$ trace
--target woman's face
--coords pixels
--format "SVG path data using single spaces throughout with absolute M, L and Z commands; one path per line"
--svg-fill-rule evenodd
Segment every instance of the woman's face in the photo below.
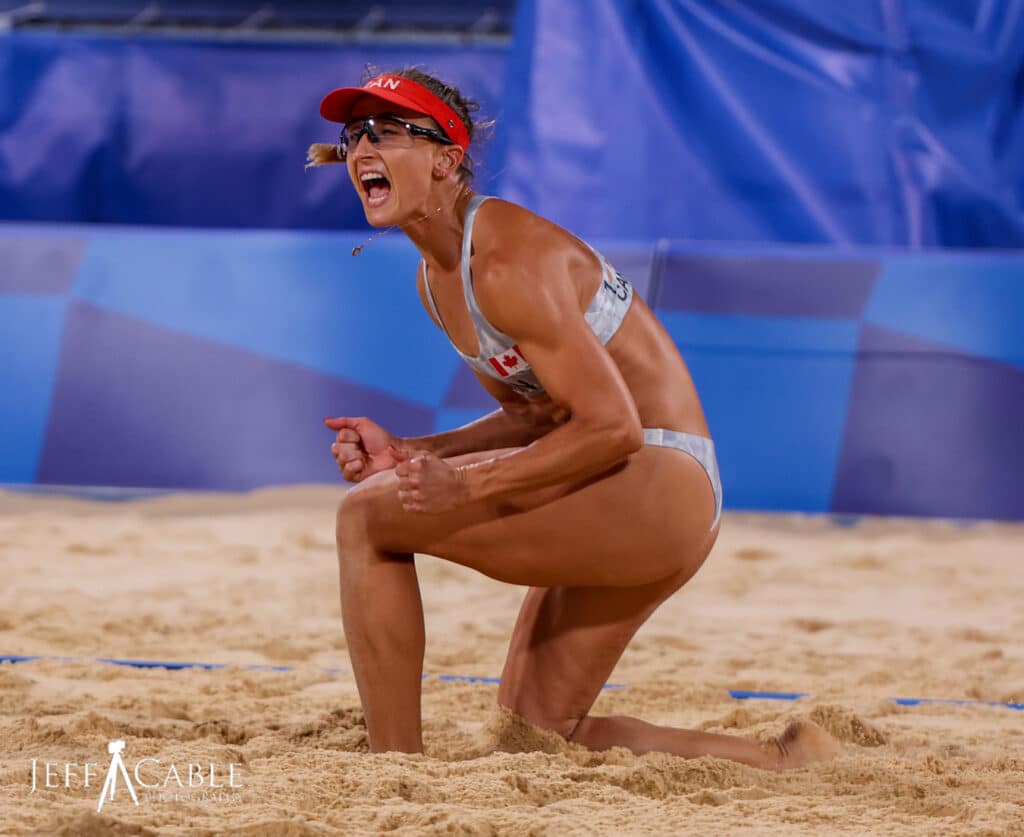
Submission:
M 399 125 L 385 121 L 378 123 L 377 134 L 381 137 L 387 131 L 393 142 L 383 141 L 375 145 L 365 133 L 349 148 L 346 161 L 350 178 L 362 202 L 367 220 L 373 226 L 397 225 L 429 212 L 428 199 L 433 180 L 433 174 L 439 155 L 446 147 L 425 137 L 411 136 Z M 392 115 L 405 122 L 434 130 L 438 127 L 431 117 L 368 97 L 356 104 L 350 121 L 370 116 Z

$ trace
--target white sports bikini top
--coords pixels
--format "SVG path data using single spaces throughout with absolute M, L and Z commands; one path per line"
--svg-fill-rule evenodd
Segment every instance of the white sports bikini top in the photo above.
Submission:
M 490 196 L 476 195 L 470 201 L 466 214 L 461 254 L 461 273 L 466 303 L 478 341 L 479 353 L 475 358 L 461 353 L 444 327 L 431 291 L 424 261 L 423 272 L 426 295 L 431 310 L 455 349 L 472 368 L 501 381 L 521 395 L 531 397 L 544 393 L 544 388 L 513 339 L 490 324 L 479 309 L 473 290 L 470 268 L 472 230 L 477 210 Z M 629 310 L 634 294 L 632 286 L 595 250 L 591 248 L 600 261 L 603 278 L 585 314 L 585 318 L 602 344 L 607 344 L 617 331 Z

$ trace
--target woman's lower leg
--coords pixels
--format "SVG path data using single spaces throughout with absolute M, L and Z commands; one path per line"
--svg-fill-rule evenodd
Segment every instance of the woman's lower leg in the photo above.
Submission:
M 343 627 L 367 726 L 371 752 L 422 752 L 421 711 L 421 684 L 425 637 L 422 603 L 412 554 L 387 553 L 377 549 L 358 525 L 340 515 L 338 529 L 338 549 Z

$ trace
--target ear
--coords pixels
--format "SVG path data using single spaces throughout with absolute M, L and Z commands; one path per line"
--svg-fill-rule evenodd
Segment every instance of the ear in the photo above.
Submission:
M 436 178 L 443 179 L 456 172 L 464 157 L 465 153 L 461 147 L 456 145 L 446 145 L 439 148 L 439 152 L 435 161 L 433 173 Z

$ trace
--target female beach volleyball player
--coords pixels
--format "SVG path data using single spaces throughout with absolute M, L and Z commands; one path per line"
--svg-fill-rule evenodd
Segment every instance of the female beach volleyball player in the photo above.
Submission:
M 565 230 L 517 205 L 476 194 L 470 188 L 471 103 L 456 90 L 416 69 L 378 75 L 362 87 L 334 89 L 321 101 L 321 116 L 343 125 L 339 145 L 312 145 L 309 163 L 344 162 L 371 226 L 401 228 L 423 255 L 415 278 L 423 305 L 501 408 L 457 430 L 420 438 L 397 438 L 367 417 L 326 419 L 336 438 L 331 448 L 345 479 L 357 484 L 341 500 L 336 523 L 343 624 L 373 751 L 422 752 L 420 697 L 424 646 L 423 614 L 413 555 L 422 552 L 464 565 L 504 582 L 529 586 L 513 634 L 498 693 L 498 704 L 541 727 L 594 750 L 623 746 L 637 753 L 663 751 L 689 757 L 712 755 L 766 768 L 782 769 L 832 755 L 835 742 L 814 725 L 794 723 L 771 745 L 727 735 L 661 727 L 628 717 L 594 717 L 588 712 L 632 636 L 654 610 L 697 572 L 717 539 L 722 496 L 714 450 L 690 374 L 668 335 L 633 289 L 600 254 Z

